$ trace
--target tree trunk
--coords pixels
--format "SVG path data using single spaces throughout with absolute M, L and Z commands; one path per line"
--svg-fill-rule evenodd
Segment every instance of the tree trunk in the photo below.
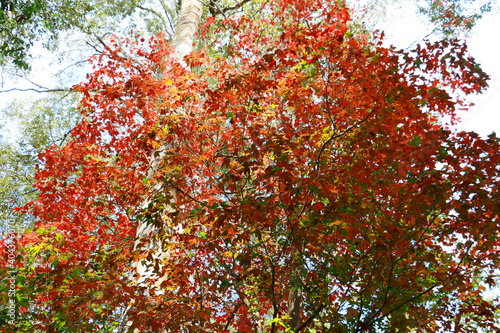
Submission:
M 300 327 L 300 323 L 301 317 L 300 318 L 301 302 L 301 289 L 297 287 L 293 287 L 289 292 L 288 309 L 289 325 L 293 332 L 297 332 L 298 328 Z
M 143 218 L 138 221 L 134 249 L 146 252 L 152 253 L 153 260 L 161 260 L 169 257 L 168 251 L 162 250 L 162 243 L 158 236 L 160 232 L 164 232 L 168 234 L 171 230 L 169 221 L 171 213 L 175 213 L 175 202 L 177 193 L 168 183 L 168 179 L 161 181 L 156 181 L 149 191 L 141 207 L 147 214 L 151 214 L 156 223 L 149 223 Z M 203 3 L 199 0 L 182 0 L 178 20 L 173 38 L 171 44 L 174 50 L 173 56 L 182 64 L 186 66 L 183 58 L 193 50 L 193 45 L 196 33 L 197 33 L 203 11 Z M 132 262 L 132 266 L 137 272 L 133 282 L 139 285 L 150 279 L 151 293 L 161 293 L 160 284 L 168 277 L 164 276 L 157 276 L 150 267 L 154 263 L 141 261 Z M 156 173 L 161 167 L 162 161 L 164 157 L 163 153 L 167 147 L 161 147 L 152 152 L 150 159 L 150 169 L 148 173 L 148 178 L 153 179 Z M 120 332 L 128 332 L 130 327 L 133 326 L 133 322 L 128 319 L 127 311 L 135 306 L 131 303 L 123 316 Z M 159 211 L 147 212 L 148 208 L 155 198 L 160 198 L 166 201 L 162 206 L 167 207 Z M 137 329 L 133 332 L 139 332 Z
M 182 0 L 181 5 L 181 9 L 175 33 L 172 40 L 172 45 L 176 53 L 175 55 L 180 61 L 193 50 L 194 38 L 197 33 L 203 11 L 203 3 L 199 0 Z
M 203 3 L 199 0 L 182 0 L 178 21 L 175 32 L 171 43 L 174 49 L 174 56 L 180 62 L 184 64 L 183 58 L 191 52 L 193 48 L 194 39 L 199 26 L 203 10 Z M 148 209 L 154 197 L 161 197 L 169 201 L 164 204 L 166 208 L 158 212 L 152 212 L 154 218 L 158 219 L 163 224 L 168 224 L 169 214 L 175 212 L 174 205 L 177 193 L 174 188 L 170 187 L 166 180 L 156 182 L 150 190 L 148 195 L 141 206 L 144 210 Z M 145 222 L 145 219 L 140 219 L 138 223 L 136 234 L 135 249 L 153 250 L 156 254 L 152 257 L 162 258 L 168 255 L 162 251 L 160 242 L 154 238 L 159 232 L 157 225 Z M 163 152 L 166 147 L 160 147 L 151 154 L 150 161 L 150 169 L 148 173 L 148 179 L 153 178 L 155 174 L 161 167 L 162 160 L 164 156 Z M 144 274 L 144 267 L 139 263 L 134 263 L 140 275 Z M 165 225 L 161 226 L 168 229 Z

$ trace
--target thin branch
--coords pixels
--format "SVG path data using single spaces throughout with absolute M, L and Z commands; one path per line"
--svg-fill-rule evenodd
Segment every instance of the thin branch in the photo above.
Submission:
M 296 331 L 299 332 L 308 326 L 321 312 L 326 306 L 325 304 L 321 304 L 311 315 L 307 320 L 305 320 L 303 324 L 298 327 Z
M 104 49 L 108 49 L 110 48 L 106 42 L 105 43 L 103 39 L 106 35 L 106 34 L 101 37 L 97 36 L 94 36 L 95 40 L 96 38 L 98 42 L 102 45 L 103 45 Z M 97 47 L 96 50 L 97 52 Z
M 245 4 L 249 2 L 251 0 L 243 0 L 238 3 L 232 6 L 226 7 L 222 10 L 225 13 L 229 11 L 238 9 L 244 5 Z
M 165 16 L 168 22 L 168 25 L 172 33 L 168 33 L 169 37 L 173 37 L 172 36 L 175 31 L 175 26 L 171 18 L 170 8 L 167 5 L 164 0 L 159 0 L 164 12 L 165 12 Z
M 324 142 L 317 157 L 316 162 L 317 163 L 316 167 L 318 168 L 321 157 L 324 151 L 329 144 L 334 140 L 351 132 L 357 128 L 358 128 L 372 116 L 375 112 L 376 111 L 371 111 L 362 119 L 353 125 L 349 127 L 343 131 L 330 137 L 327 141 Z
M 161 14 L 154 10 L 150 8 L 139 5 L 137 8 L 141 9 L 150 13 L 151 13 L 156 16 L 161 20 L 164 27 L 165 32 L 169 26 L 167 21 L 166 21 L 164 16 L 161 15 Z
M 0 90 L 0 93 L 4 93 L 14 91 L 22 91 L 20 92 L 33 91 L 38 93 L 57 92 L 65 92 L 70 93 L 72 89 L 68 88 L 49 88 L 41 85 L 35 82 L 28 78 L 24 77 L 21 77 L 32 85 L 36 87 L 37 88 L 13 88 L 5 90 Z
M 100 54 L 104 51 L 100 49 L 96 46 L 96 45 L 88 41 L 85 41 L 86 44 L 94 50 L 97 54 Z
M 209 5 L 205 4 L 209 9 L 211 15 L 214 16 L 221 14 L 225 17 L 226 17 L 224 13 L 218 4 L 216 0 L 210 0 Z
M 0 90 L 0 93 L 5 93 L 15 91 L 19 91 L 24 92 L 31 91 L 39 93 L 58 92 L 69 92 L 72 90 L 68 88 L 44 89 L 26 88 L 27 89 L 16 88 L 12 88 L 10 89 L 4 90 Z
M 222 8 L 218 5 L 216 1 L 212 0 L 210 0 L 208 6 L 211 14 L 214 16 L 221 14 L 225 17 L 227 12 L 239 9 L 240 8 L 244 5 L 250 1 L 251 0 L 243 0 L 232 6 L 227 6 L 229 7 Z
M 51 89 L 45 86 L 43 86 L 37 83 L 26 77 L 24 77 L 24 80 L 28 81 L 31 84 L 40 89 L 44 89 L 46 90 Z M 56 89 L 64 89 L 62 88 L 53 88 Z
M 420 43 L 428 38 L 432 35 L 433 35 L 438 31 L 438 27 L 436 27 L 426 35 L 424 37 L 417 39 L 414 41 L 409 45 L 405 48 L 403 49 L 405 50 L 409 50 L 415 46 L 416 45 Z
M 63 73 L 65 71 L 71 67 L 76 66 L 80 64 L 86 63 L 89 61 L 87 60 L 82 60 L 75 62 L 71 64 L 70 64 L 64 68 L 57 72 L 57 75 L 59 75 Z
M 235 306 L 228 319 L 225 326 L 224 330 L 228 330 L 229 327 L 231 323 L 235 317 L 238 310 L 241 305 L 245 305 L 244 304 L 243 302 L 238 302 L 240 303 L 235 304 Z

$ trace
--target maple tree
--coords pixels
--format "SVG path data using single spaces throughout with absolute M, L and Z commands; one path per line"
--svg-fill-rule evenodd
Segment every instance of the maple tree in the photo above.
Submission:
M 408 52 L 382 46 L 382 36 L 357 35 L 351 31 L 349 10 L 336 1 L 265 1 L 258 13 L 208 19 L 199 32 L 207 47 L 189 53 L 167 43 L 160 37 L 147 40 L 139 35 L 119 41 L 94 60 L 94 70 L 87 81 L 73 88 L 84 95 L 79 105 L 83 119 L 71 132 L 71 140 L 61 147 L 54 146 L 42 153 L 35 183 L 41 196 L 24 208 L 39 219 L 35 228 L 18 239 L 18 294 L 19 319 L 14 327 L 4 322 L 5 331 L 90 332 L 122 331 L 175 332 L 376 332 L 406 331 L 463 332 L 498 329 L 494 303 L 484 300 L 483 289 L 496 286 L 495 269 L 499 263 L 499 140 L 494 134 L 484 139 L 473 133 L 451 131 L 458 109 L 467 107 L 464 96 L 485 89 L 487 77 L 458 41 L 425 42 Z M 146 266 L 154 275 L 137 278 L 136 263 Z M 134 57 L 123 57 L 124 43 Z M 136 231 L 142 224 L 148 232 Z

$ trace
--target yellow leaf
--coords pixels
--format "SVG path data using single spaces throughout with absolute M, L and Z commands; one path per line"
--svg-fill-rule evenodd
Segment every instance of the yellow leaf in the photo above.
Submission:
M 338 225 L 342 224 L 342 220 L 337 220 L 337 221 L 330 223 L 330 226 Z

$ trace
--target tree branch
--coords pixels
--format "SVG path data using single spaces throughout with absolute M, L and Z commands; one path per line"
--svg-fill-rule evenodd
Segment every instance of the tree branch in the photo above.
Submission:
M 0 93 L 5 93 L 15 91 L 19 91 L 24 92 L 31 91 L 39 93 L 56 92 L 71 92 L 71 89 L 67 88 L 44 89 L 26 88 L 24 89 L 20 88 L 13 88 L 5 90 L 0 90 Z
M 151 13 L 156 16 L 161 20 L 164 27 L 164 31 L 167 31 L 168 26 L 169 28 L 168 22 L 164 19 L 166 18 L 156 11 L 150 8 L 139 5 L 138 8 L 148 12 Z
M 168 33 L 170 37 L 175 33 L 175 26 L 171 18 L 171 14 L 172 15 L 170 12 L 171 10 L 167 5 L 164 0 L 159 0 L 160 3 L 166 16 L 165 16 L 168 22 L 170 30 L 173 33 Z
M 216 0 L 210 0 L 208 6 L 210 12 L 212 16 L 220 15 L 221 13 L 224 17 L 227 12 L 234 10 L 237 10 L 250 1 L 251 0 L 242 0 L 236 4 L 235 5 L 222 8 L 218 5 Z

